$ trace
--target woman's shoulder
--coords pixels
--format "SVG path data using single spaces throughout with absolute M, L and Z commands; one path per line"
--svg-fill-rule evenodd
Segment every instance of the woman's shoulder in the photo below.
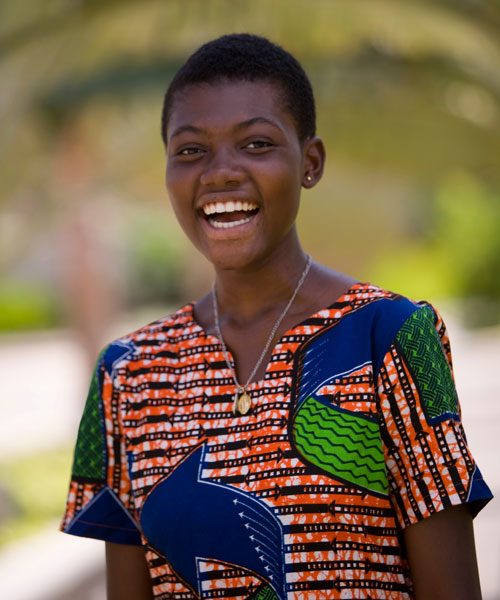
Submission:
M 327 327 L 334 327 L 338 332 L 343 331 L 350 344 L 368 339 L 374 348 L 387 349 L 395 339 L 398 333 L 408 320 L 429 330 L 429 325 L 441 330 L 443 326 L 440 316 L 429 302 L 410 298 L 403 294 L 370 282 L 358 280 L 316 262 L 315 276 L 309 287 L 310 294 L 315 297 L 316 306 L 326 307 L 314 314 L 319 320 L 323 319 Z
M 383 340 L 384 347 L 395 339 L 402 328 L 414 327 L 427 330 L 431 327 L 441 333 L 445 330 L 444 323 L 439 313 L 431 303 L 425 300 L 414 300 L 400 293 L 389 290 L 368 282 L 354 284 L 346 293 L 341 300 L 348 309 L 345 313 L 346 317 L 358 321 L 362 321 L 362 329 L 369 332 L 373 339 Z
M 309 287 L 310 293 L 322 306 L 345 307 L 345 315 L 354 313 L 359 309 L 370 306 L 369 312 L 374 311 L 377 315 L 388 314 L 396 314 L 413 310 L 421 304 L 399 293 L 367 281 L 360 281 L 340 272 L 316 262 L 315 276 Z M 332 303 L 333 298 L 337 299 Z
M 379 313 L 391 313 L 395 314 L 402 313 L 411 313 L 418 309 L 425 308 L 437 313 L 436 309 L 429 301 L 420 299 L 418 300 L 411 298 L 401 293 L 393 291 L 370 282 L 356 282 L 346 291 L 342 298 L 344 302 L 349 304 L 354 308 L 360 308 L 374 303 Z
M 166 315 L 144 325 L 116 339 L 115 344 L 121 341 L 130 340 L 143 341 L 176 337 L 180 331 L 191 326 L 195 325 L 193 318 L 193 303 L 189 302 L 172 312 Z
M 421 300 L 414 300 L 402 294 L 379 286 L 370 282 L 356 282 L 346 291 L 340 299 L 340 302 L 350 308 L 349 314 L 365 307 L 370 307 L 370 311 L 378 318 L 387 317 L 408 316 L 414 311 L 423 306 L 431 306 L 428 302 Z
M 109 373 L 116 368 L 117 363 L 123 364 L 123 360 L 128 360 L 145 355 L 157 354 L 161 350 L 165 354 L 172 356 L 178 352 L 179 347 L 184 341 L 191 340 L 202 332 L 194 319 L 193 305 L 191 301 L 169 314 L 153 321 L 113 340 L 107 344 L 99 356 L 99 360 Z
M 393 349 L 402 345 L 410 347 L 412 352 L 423 353 L 428 346 L 442 347 L 447 355 L 449 346 L 443 322 L 435 309 L 427 301 L 416 301 L 406 296 L 367 282 L 357 283 L 352 285 L 338 301 L 323 314 L 328 324 L 323 333 L 331 338 L 332 348 L 343 348 L 344 353 L 358 356 L 362 355 L 364 360 L 370 360 L 373 366 L 374 374 L 378 373 L 385 358 Z M 322 343 L 326 346 L 327 342 L 323 339 Z

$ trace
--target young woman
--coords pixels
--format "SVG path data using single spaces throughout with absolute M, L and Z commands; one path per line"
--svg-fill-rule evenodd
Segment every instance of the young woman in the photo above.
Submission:
M 108 598 L 115 600 L 221 598 L 266 600 L 344 598 L 475 600 L 480 597 L 471 518 L 492 497 L 469 452 L 462 429 L 444 324 L 434 308 L 351 278 L 314 262 L 302 249 L 295 226 L 302 188 L 309 189 L 321 180 L 325 157 L 324 143 L 316 136 L 314 102 L 310 83 L 297 61 L 281 48 L 260 37 L 242 34 L 225 36 L 202 46 L 174 76 L 165 98 L 161 129 L 167 152 L 166 185 L 176 216 L 189 239 L 214 266 L 214 288 L 197 302 L 110 344 L 99 357 L 79 432 L 63 530 L 69 533 L 107 540 Z

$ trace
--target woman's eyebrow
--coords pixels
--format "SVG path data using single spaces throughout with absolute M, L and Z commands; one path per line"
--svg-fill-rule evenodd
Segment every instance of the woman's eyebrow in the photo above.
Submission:
M 238 124 L 235 129 L 239 130 L 244 129 L 252 125 L 261 123 L 269 125 L 273 127 L 279 131 L 282 132 L 281 128 L 278 124 L 271 120 L 264 117 L 256 117 L 249 119 Z
M 198 134 L 204 134 L 208 133 L 204 129 L 190 125 L 183 125 L 174 130 L 174 131 L 170 137 L 170 139 L 174 138 L 182 133 L 187 132 Z

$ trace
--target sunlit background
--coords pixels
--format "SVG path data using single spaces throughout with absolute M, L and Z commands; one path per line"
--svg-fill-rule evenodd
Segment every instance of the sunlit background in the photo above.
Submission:
M 60 0 L 3 0 L 0 9 L 0 430 L 0 596 L 14 600 L 102 600 L 102 547 L 53 532 L 63 507 L 75 434 L 93 361 L 104 343 L 206 292 L 211 280 L 211 269 L 185 241 L 171 211 L 164 187 L 164 152 L 159 131 L 162 97 L 171 77 L 188 55 L 202 43 L 223 33 L 247 31 L 267 36 L 297 56 L 312 79 L 318 106 L 318 131 L 328 147 L 327 169 L 322 184 L 304 194 L 298 226 L 306 249 L 318 260 L 360 279 L 438 304 L 451 328 L 457 380 L 472 449 L 493 489 L 500 491 L 498 439 L 500 432 L 500 2 L 496 0 Z M 500 600 L 500 513 L 492 503 L 477 520 L 478 547 L 485 600 Z M 33 586 L 18 564 L 39 564 L 39 573 Z

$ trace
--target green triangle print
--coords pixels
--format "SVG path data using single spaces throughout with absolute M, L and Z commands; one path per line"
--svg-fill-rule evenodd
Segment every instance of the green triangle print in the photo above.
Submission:
M 309 396 L 301 405 L 294 420 L 294 438 L 295 446 L 305 459 L 328 473 L 333 477 L 369 491 L 386 495 L 388 491 L 388 484 L 379 426 L 375 421 L 318 401 Z

